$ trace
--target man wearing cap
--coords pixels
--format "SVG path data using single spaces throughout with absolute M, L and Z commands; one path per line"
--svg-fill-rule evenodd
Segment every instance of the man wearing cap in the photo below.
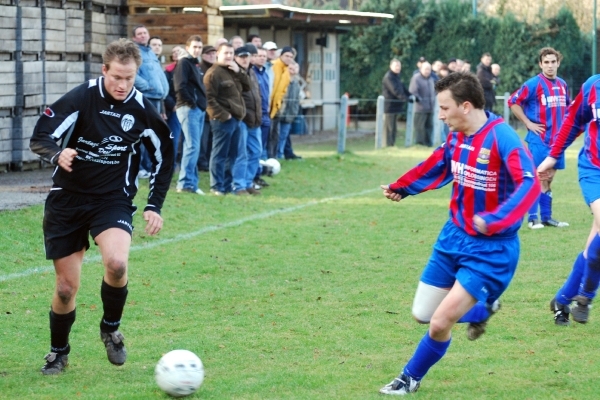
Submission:
M 210 122 L 208 118 L 205 118 L 203 130 L 201 138 L 200 153 L 198 160 L 198 171 L 209 171 L 209 163 L 212 144 L 212 133 L 210 129 Z M 208 45 L 203 47 L 201 56 L 202 60 L 200 64 L 200 68 L 204 74 L 205 74 L 210 67 L 216 62 L 216 48 L 212 46 Z
M 261 133 L 261 141 L 262 149 L 261 158 L 267 160 L 266 147 L 269 136 L 271 123 L 270 114 L 270 103 L 271 83 L 266 65 L 267 63 L 267 51 L 263 48 L 257 48 L 258 53 L 254 56 L 252 62 L 252 68 L 257 79 L 261 98 L 261 112 L 262 118 L 260 127 Z M 262 167 L 258 166 L 254 180 L 255 185 L 258 185 L 262 188 L 270 185 L 261 177 Z
M 193 35 L 188 38 L 185 48 L 188 55 L 179 60 L 173 74 L 173 80 L 177 98 L 176 107 L 177 116 L 181 124 L 184 138 L 181 164 L 177 188 L 177 193 L 186 192 L 204 195 L 203 191 L 198 187 L 199 181 L 197 166 L 200 149 L 201 136 L 204 128 L 205 111 L 207 107 L 207 101 L 206 90 L 203 83 L 203 73 L 199 67 L 199 58 L 203 48 L 202 38 L 198 35 Z
M 246 109 L 246 115 L 240 123 L 240 130 L 237 153 L 237 157 L 234 164 L 232 172 L 233 178 L 233 193 L 237 195 L 245 195 L 249 194 L 258 195 L 261 193 L 254 186 L 253 181 L 259 165 L 260 156 L 262 152 L 261 135 L 260 129 L 262 116 L 260 91 L 256 75 L 254 71 L 251 67 L 251 60 L 258 52 L 255 46 L 248 42 L 246 45 L 235 50 L 235 60 L 244 73 L 248 75 L 250 86 L 250 90 L 242 92 L 242 96 Z
M 239 134 L 239 123 L 245 117 L 246 109 L 241 93 L 250 89 L 250 83 L 248 77 L 234 60 L 234 50 L 230 44 L 225 43 L 220 45 L 217 51 L 217 59 L 215 63 L 207 72 L 204 77 L 204 83 L 206 87 L 208 104 L 207 111 L 209 115 L 213 137 L 213 143 L 210 161 L 210 178 L 211 192 L 218 196 L 226 194 L 232 190 L 232 173 L 231 169 L 236 159 Z M 244 50 L 237 54 L 242 54 Z
M 290 82 L 290 77 L 288 69 L 288 65 L 295 60 L 292 48 L 290 46 L 286 46 L 281 49 L 281 53 L 278 59 L 273 62 L 273 67 L 272 67 L 274 76 L 273 89 L 271 93 L 271 102 L 270 116 L 272 120 L 270 134 L 268 144 L 268 158 L 275 158 L 276 154 L 279 136 L 279 112 L 283 105 L 283 100 L 288 86 Z

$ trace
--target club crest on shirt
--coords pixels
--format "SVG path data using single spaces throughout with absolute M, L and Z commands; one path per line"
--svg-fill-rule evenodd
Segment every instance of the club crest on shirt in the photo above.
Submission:
M 490 155 L 491 151 L 489 150 L 491 149 L 481 148 L 479 153 L 477 157 L 477 162 L 481 164 L 487 164 L 489 163 Z
M 126 132 L 130 130 L 133 127 L 135 120 L 133 116 L 129 114 L 125 114 L 121 120 L 121 125 L 122 129 Z

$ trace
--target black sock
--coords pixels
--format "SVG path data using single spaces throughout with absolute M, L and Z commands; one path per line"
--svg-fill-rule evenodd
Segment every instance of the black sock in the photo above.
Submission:
M 127 284 L 121 288 L 116 288 L 109 285 L 103 280 L 101 287 L 101 297 L 103 305 L 104 314 L 101 321 L 100 326 L 101 331 L 107 333 L 116 331 L 119 327 L 121 320 L 121 318 L 128 293 Z
M 51 338 L 51 352 L 63 355 L 69 354 L 70 350 L 69 341 L 69 334 L 76 317 L 76 311 L 74 310 L 66 314 L 57 314 L 50 310 L 49 314 Z

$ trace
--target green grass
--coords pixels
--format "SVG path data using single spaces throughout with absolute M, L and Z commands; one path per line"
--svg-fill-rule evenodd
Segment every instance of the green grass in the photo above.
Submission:
M 205 362 L 206 382 L 192 398 L 215 399 L 379 399 L 378 390 L 398 373 L 427 329 L 412 320 L 410 310 L 418 279 L 436 238 L 448 215 L 449 188 L 423 194 L 396 204 L 384 199 L 377 186 L 390 182 L 430 153 L 425 149 L 387 149 L 374 152 L 371 138 L 348 142 L 349 153 L 338 157 L 335 143 L 296 147 L 306 160 L 283 163 L 282 171 L 260 197 L 216 197 L 169 193 L 163 212 L 165 227 L 158 237 L 146 237 L 139 214 L 130 259 L 129 295 L 122 326 L 130 357 L 123 367 L 110 366 L 99 338 L 101 264 L 93 247 L 84 266 L 75 324 L 71 333 L 71 364 L 62 376 L 46 377 L 38 372 L 49 344 L 48 311 L 55 278 L 43 253 L 40 206 L 0 213 L 0 277 L 42 267 L 42 272 L 0 281 L 0 398 L 15 399 L 166 399 L 153 381 L 154 366 L 163 353 L 180 348 L 193 351 Z M 462 324 L 455 328 L 453 342 L 445 358 L 430 370 L 415 398 L 428 399 L 581 399 L 597 397 L 597 374 L 600 364 L 596 351 L 600 320 L 594 311 L 588 324 L 556 328 L 547 304 L 563 282 L 587 236 L 592 220 L 577 188 L 576 145 L 568 153 L 568 169 L 557 176 L 554 185 L 555 216 L 572 224 L 566 229 L 521 230 L 521 261 L 515 278 L 503 298 L 503 308 L 489 323 L 488 331 L 478 342 L 468 342 Z M 141 207 L 146 191 L 141 189 L 136 202 Z M 201 188 L 207 189 L 207 175 L 201 174 Z

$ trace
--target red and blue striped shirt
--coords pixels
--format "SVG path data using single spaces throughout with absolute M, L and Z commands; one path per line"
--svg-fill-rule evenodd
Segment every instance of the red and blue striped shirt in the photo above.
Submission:
M 583 84 L 580 91 L 569 108 L 565 119 L 560 130 L 553 142 L 549 155 L 554 158 L 559 158 L 565 150 L 585 130 L 583 153 L 593 165 L 600 168 L 600 148 L 599 135 L 600 101 L 598 96 L 600 89 L 600 74 L 591 77 Z
M 538 136 L 535 132 L 528 131 L 526 138 L 526 142 L 542 143 L 547 146 L 551 145 L 553 135 L 557 134 L 559 130 L 567 109 L 570 103 L 567 84 L 564 80 L 558 77 L 553 80 L 549 79 L 541 73 L 536 76 L 528 80 L 516 91 L 509 97 L 508 106 L 519 105 L 523 110 L 528 119 L 535 123 L 545 125 L 545 131 Z
M 503 119 L 490 113 L 484 126 L 475 134 L 468 136 L 461 132 L 451 132 L 444 143 L 432 153 L 430 157 L 406 173 L 395 182 L 390 185 L 390 189 L 404 197 L 439 188 L 453 181 L 449 215 L 454 224 L 471 236 L 483 235 L 474 229 L 473 217 L 478 214 L 487 224 L 487 236 L 513 237 L 520 227 L 524 216 L 540 194 L 540 185 L 531 156 L 514 130 L 504 123 Z

